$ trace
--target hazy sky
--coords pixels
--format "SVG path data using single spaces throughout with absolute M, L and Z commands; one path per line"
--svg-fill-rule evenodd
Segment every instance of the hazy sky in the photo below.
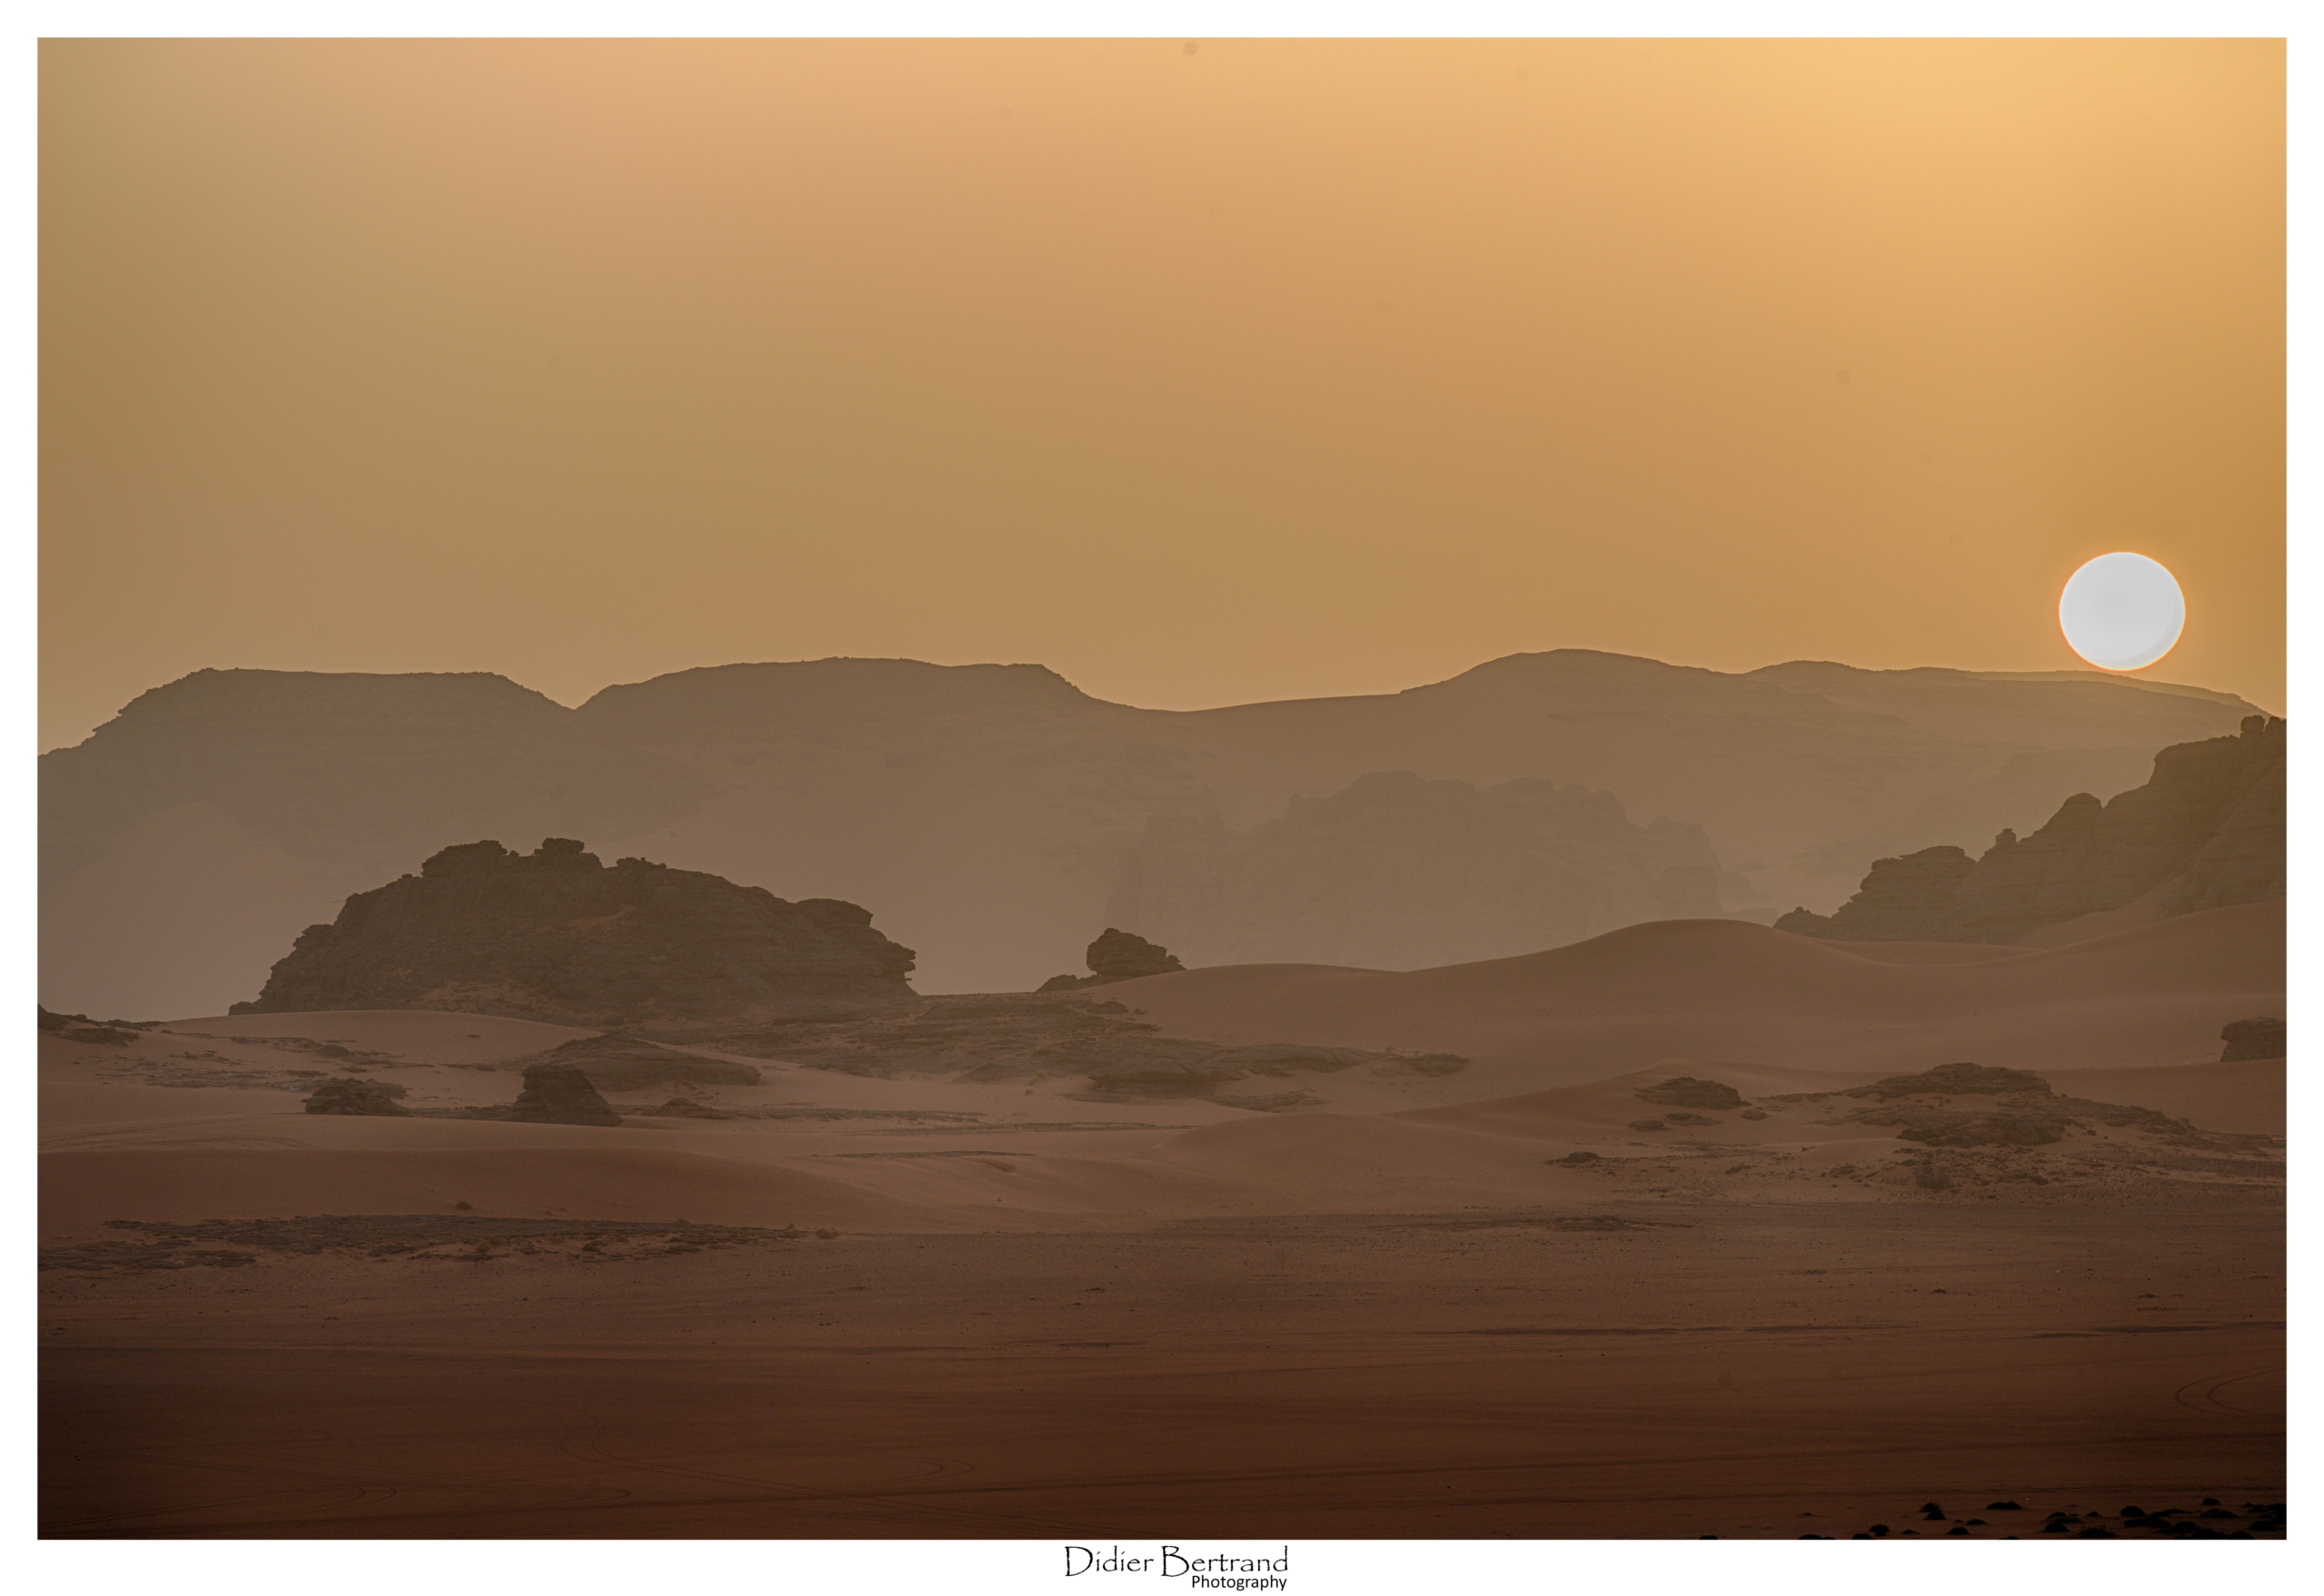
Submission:
M 1302 43 L 65 42 L 42 47 L 43 747 L 75 741 L 139 691 L 201 667 L 497 671 L 561 699 L 694 665 L 847 655 L 1046 663 L 1098 696 L 1162 708 L 1403 688 L 1512 652 L 1581 645 L 1735 670 L 1797 657 L 2014 670 L 2076 667 L 2054 622 L 2057 590 L 2083 559 L 2119 548 L 2162 559 L 2187 590 L 2184 640 L 2149 674 L 2283 704 L 2284 51 L 2273 41 Z

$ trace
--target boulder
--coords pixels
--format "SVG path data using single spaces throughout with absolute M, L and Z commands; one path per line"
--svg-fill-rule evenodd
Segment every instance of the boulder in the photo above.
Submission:
M 1060 975 L 1050 978 L 1037 990 L 1043 993 L 1068 990 L 1182 970 L 1185 967 L 1179 960 L 1159 945 L 1110 926 L 1086 949 L 1086 961 L 1091 973 L 1085 977 Z

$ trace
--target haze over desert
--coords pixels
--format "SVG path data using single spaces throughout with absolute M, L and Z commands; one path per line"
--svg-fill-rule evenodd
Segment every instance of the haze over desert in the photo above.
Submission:
M 79 38 L 42 44 L 42 510 L 37 1012 L 38 1536 L 62 1582 L 144 1566 L 254 1584 L 825 1582 L 883 1589 L 1334 1592 L 1759 1579 L 1880 1586 L 1965 1577 L 1905 1541 L 1990 1541 L 1967 1578 L 2282 1582 L 2289 1520 L 2289 1047 L 2297 793 L 2286 676 L 2283 39 L 1111 39 Z

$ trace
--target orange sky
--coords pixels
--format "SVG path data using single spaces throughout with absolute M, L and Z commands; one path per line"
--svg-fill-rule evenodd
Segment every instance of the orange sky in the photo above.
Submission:
M 2056 590 L 2082 559 L 2122 547 L 2162 559 L 2188 592 L 2184 640 L 2149 674 L 2284 702 L 2284 50 L 2277 41 L 1294 43 L 65 42 L 42 47 L 43 747 L 75 741 L 141 690 L 209 665 L 335 671 L 494 670 L 573 703 L 605 685 L 704 664 L 847 655 L 1047 663 L 1096 695 L 1163 708 L 1406 687 L 1516 651 L 1581 645 L 1735 670 L 1796 657 L 2018 671 L 2078 665 L 2055 629 Z

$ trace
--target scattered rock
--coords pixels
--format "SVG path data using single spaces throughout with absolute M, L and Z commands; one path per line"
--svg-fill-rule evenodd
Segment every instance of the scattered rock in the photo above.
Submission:
M 1560 1158 L 1544 1161 L 1551 1164 L 1579 1165 L 1601 1161 L 1601 1156 L 1589 1150 L 1575 1150 Z
M 1970 1111 L 1906 1107 L 1859 1109 L 1853 1118 L 1865 1123 L 1899 1126 L 1898 1138 L 1934 1146 L 1963 1148 L 1987 1146 L 2038 1146 L 2060 1141 L 2074 1122 L 2063 1115 L 2015 1109 Z
M 407 1089 L 399 1085 L 349 1079 L 324 1080 L 304 1102 L 305 1112 L 310 1115 L 331 1115 L 409 1117 L 409 1111 L 397 1100 L 407 1095 Z
M 1755 1108 L 1743 1109 L 1739 1117 L 1744 1119 L 1756 1121 L 1768 1118 L 1765 1110 Z
M 2030 1071 L 1982 1066 L 1967 1062 L 1944 1064 L 1916 1074 L 1890 1077 L 1864 1087 L 1851 1089 L 1839 1095 L 1888 1098 L 1911 1095 L 2001 1095 L 2025 1092 L 2049 1093 L 2051 1087 L 2046 1079 Z
M 794 1016 L 746 1030 L 704 1027 L 684 1037 L 692 1045 L 799 1066 L 883 1079 L 938 1077 L 964 1085 L 1078 1078 L 1084 1100 L 1107 1101 L 1210 1097 L 1245 1079 L 1334 1073 L 1361 1066 L 1375 1076 L 1443 1076 L 1465 1068 L 1469 1060 L 1451 1054 L 1416 1055 L 1282 1042 L 1226 1047 L 1216 1041 L 1164 1036 L 1121 1003 L 1083 997 L 1017 993 L 917 999 L 909 1003 Z M 544 1059 L 567 1056 L 564 1048 Z
M 1745 1101 L 1735 1089 L 1723 1083 L 1697 1078 L 1681 1077 L 1667 1079 L 1656 1086 L 1639 1089 L 1634 1095 L 1649 1103 L 1691 1108 L 1729 1109 L 1742 1108 Z

